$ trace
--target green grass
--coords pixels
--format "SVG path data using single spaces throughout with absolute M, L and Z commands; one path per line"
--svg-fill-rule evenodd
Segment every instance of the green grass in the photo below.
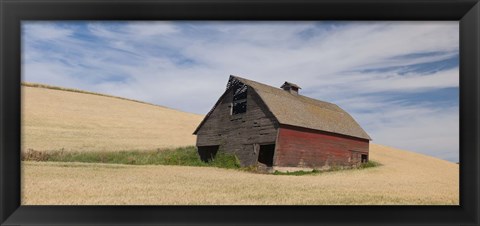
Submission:
M 129 151 L 107 152 L 94 151 L 90 152 L 76 152 L 54 151 L 42 152 L 30 150 L 23 154 L 22 160 L 37 161 L 70 162 L 97 163 L 123 164 L 138 165 L 170 165 L 193 166 L 210 166 L 222 168 L 240 168 L 240 163 L 238 159 L 235 155 L 229 154 L 222 152 L 217 153 L 215 159 L 207 163 L 201 161 L 194 146 L 189 146 L 173 149 L 153 151 Z
M 131 165 L 168 165 L 191 166 L 201 166 L 234 169 L 239 169 L 250 172 L 257 172 L 256 166 L 245 167 L 241 167 L 239 159 L 234 155 L 219 151 L 213 160 L 207 163 L 200 160 L 195 146 L 189 146 L 180 148 L 152 151 L 129 151 L 107 152 L 102 151 L 80 152 L 68 152 L 61 150 L 56 150 L 44 152 L 32 150 L 22 153 L 22 160 L 29 161 L 75 162 L 92 163 L 126 164 Z M 333 167 L 327 170 L 320 170 L 314 169 L 311 171 L 301 171 L 285 172 L 275 171 L 272 175 L 290 175 L 297 176 L 315 174 L 343 170 L 357 170 L 379 166 L 382 164 L 374 161 L 370 161 L 354 168 L 349 168 Z
M 288 175 L 299 176 L 303 175 L 316 174 L 320 172 L 319 170 L 314 169 L 311 171 L 298 171 L 288 172 L 290 171 L 284 172 L 278 171 L 278 170 L 273 173 L 275 175 Z
M 381 166 L 381 164 L 377 162 L 371 160 L 366 163 L 363 163 L 357 167 L 351 168 L 349 168 L 333 167 L 327 170 L 320 170 L 314 169 L 311 171 L 298 171 L 288 172 L 290 171 L 284 172 L 278 171 L 278 170 L 273 173 L 273 175 L 290 175 L 297 176 L 306 175 L 317 174 L 321 173 L 337 171 L 342 170 L 358 170 L 375 167 L 380 166 Z
M 357 169 L 362 169 L 374 167 L 381 166 L 381 164 L 377 162 L 371 160 L 366 163 L 361 164 Z

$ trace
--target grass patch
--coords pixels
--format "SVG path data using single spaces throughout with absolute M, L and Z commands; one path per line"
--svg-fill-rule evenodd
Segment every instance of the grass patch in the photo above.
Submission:
M 197 166 L 214 167 L 232 169 L 240 169 L 244 171 L 257 173 L 257 166 L 241 167 L 239 159 L 234 155 L 219 151 L 214 159 L 207 163 L 200 160 L 195 146 L 189 146 L 172 149 L 168 149 L 153 151 L 129 151 L 107 152 L 102 151 L 80 152 L 72 152 L 60 150 L 48 151 L 38 151 L 30 149 L 26 152 L 22 152 L 22 161 L 40 161 L 63 162 L 98 163 L 137 165 L 167 165 L 190 166 Z M 353 168 L 349 168 L 333 167 L 327 170 L 320 170 L 314 169 L 311 171 L 300 171 L 286 172 L 276 171 L 271 174 L 276 175 L 290 175 L 297 176 L 315 174 L 344 170 L 358 170 L 380 166 L 380 162 L 370 161 Z
M 319 170 L 314 169 L 311 171 L 298 171 L 288 172 L 290 171 L 284 172 L 278 171 L 278 170 L 273 173 L 273 175 L 288 175 L 299 176 L 303 175 L 316 174 L 320 172 Z
M 222 168 L 240 168 L 240 163 L 238 159 L 235 155 L 222 152 L 217 153 L 216 158 L 208 163 L 201 161 L 194 146 L 154 151 L 129 151 L 107 152 L 94 151 L 92 152 L 77 152 L 53 151 L 43 152 L 32 150 L 31 149 L 22 154 L 22 160 L 29 161 L 41 161 L 64 162 L 102 163 L 117 164 L 144 165 L 169 165 L 192 166 L 210 166 Z
M 316 174 L 328 172 L 331 172 L 343 170 L 358 170 L 375 167 L 380 166 L 381 166 L 381 164 L 377 162 L 373 161 L 370 160 L 369 162 L 360 164 L 359 166 L 353 168 L 349 168 L 333 167 L 329 169 L 325 170 L 320 170 L 314 169 L 311 171 L 298 171 L 288 172 L 290 171 L 284 172 L 278 171 L 278 170 L 273 173 L 273 175 L 289 175 L 298 176 Z
M 369 161 L 365 163 L 363 163 L 358 167 L 355 169 L 362 169 L 375 167 L 383 165 L 378 162 L 374 161 L 369 160 L 371 161 Z

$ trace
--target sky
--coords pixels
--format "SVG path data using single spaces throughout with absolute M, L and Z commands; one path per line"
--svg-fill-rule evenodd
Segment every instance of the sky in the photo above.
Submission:
M 40 83 L 108 94 L 152 103 L 192 113 L 206 114 L 224 91 L 229 75 L 235 75 L 278 87 L 287 81 L 297 84 L 301 87 L 300 94 L 317 99 L 334 103 L 350 113 L 372 138 L 374 143 L 417 152 L 455 162 L 459 160 L 459 21 L 406 22 L 316 21 L 157 21 L 126 21 L 118 22 L 96 21 L 23 21 L 22 26 L 22 81 Z

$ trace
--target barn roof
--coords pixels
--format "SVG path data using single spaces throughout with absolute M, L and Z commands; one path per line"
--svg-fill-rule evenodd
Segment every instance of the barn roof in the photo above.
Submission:
M 293 94 L 282 89 L 274 87 L 236 76 L 231 75 L 229 82 L 236 80 L 254 89 L 258 94 L 272 114 L 273 114 L 280 124 L 296 126 L 311 129 L 318 130 L 340 134 L 371 140 L 369 136 L 352 117 L 345 111 L 336 105 L 331 103 L 326 102 L 307 97 L 299 94 Z M 219 102 L 217 103 L 205 118 L 194 133 L 195 134 Z
M 250 87 L 256 91 L 272 113 L 276 117 L 280 124 L 290 125 L 312 129 L 347 135 L 360 138 L 372 140 L 369 136 L 353 118 L 350 114 L 334 104 L 314 99 L 298 94 L 292 94 L 281 89 L 236 76 L 231 76 Z

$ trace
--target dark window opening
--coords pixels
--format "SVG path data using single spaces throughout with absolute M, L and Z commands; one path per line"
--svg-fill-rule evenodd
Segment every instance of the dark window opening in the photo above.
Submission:
M 233 85 L 232 90 L 233 88 L 233 97 L 231 114 L 234 115 L 244 113 L 246 113 L 247 103 L 247 92 L 248 88 L 245 84 L 238 82 Z
M 234 86 L 233 102 L 234 101 L 245 100 L 247 97 L 247 86 L 245 84 L 241 83 Z
M 260 148 L 258 158 L 258 162 L 262 163 L 268 166 L 269 167 L 273 166 L 273 159 L 275 147 L 275 144 L 272 144 L 268 145 L 260 145 Z
M 246 111 L 247 103 L 245 99 L 244 101 L 240 102 L 233 102 L 232 115 L 240 114 L 242 113 L 246 113 Z
M 214 159 L 216 155 L 219 148 L 218 144 L 213 146 L 199 146 L 198 148 L 198 152 L 200 157 L 203 162 L 209 162 Z
M 368 155 L 364 154 L 362 154 L 361 157 L 361 163 L 365 163 L 368 162 Z

